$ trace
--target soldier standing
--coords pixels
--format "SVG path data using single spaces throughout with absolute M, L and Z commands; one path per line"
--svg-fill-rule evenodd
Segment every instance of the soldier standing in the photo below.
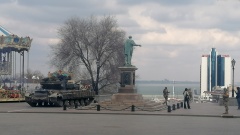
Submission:
M 168 96 L 169 92 L 170 93 L 167 88 L 166 86 L 163 91 L 163 95 L 165 99 L 166 100 L 162 103 L 164 104 L 165 102 L 167 106 Z
M 237 87 L 237 92 L 234 93 L 236 93 L 236 97 L 238 104 L 238 110 L 240 110 L 240 87 Z
M 222 114 L 228 114 L 228 106 L 229 96 L 229 92 L 227 88 L 224 88 L 223 97 L 223 104 L 225 108 L 225 113 Z

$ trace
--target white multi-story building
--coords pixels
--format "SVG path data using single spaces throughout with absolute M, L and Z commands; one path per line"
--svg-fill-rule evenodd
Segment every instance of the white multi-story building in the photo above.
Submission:
M 230 84 L 231 86 L 231 57 L 228 55 L 220 55 L 217 53 L 215 48 L 212 48 L 210 54 L 206 55 L 202 55 L 202 59 L 200 71 L 200 86 L 201 96 L 202 96 L 206 95 L 202 92 L 206 91 L 211 92 L 213 87 L 217 86 L 221 86 L 228 87 Z

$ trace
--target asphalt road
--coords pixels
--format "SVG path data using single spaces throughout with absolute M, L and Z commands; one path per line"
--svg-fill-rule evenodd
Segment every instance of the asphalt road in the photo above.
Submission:
M 130 115 L 98 114 L 70 114 L 36 113 L 0 113 L 0 134 L 3 135 L 71 135 L 115 135 L 180 135 L 234 135 L 239 134 L 239 119 L 218 118 L 214 117 L 200 117 L 166 116 L 140 115 Z
M 94 110 L 93 113 L 75 113 L 80 111 L 72 109 L 65 111 L 60 108 L 53 108 L 47 107 L 33 108 L 24 103 L 0 103 L 0 135 L 71 135 L 135 135 L 234 135 L 239 134 L 239 118 L 206 117 L 192 116 L 176 116 L 170 114 L 185 113 L 193 114 L 200 111 L 199 106 L 193 106 L 191 110 L 180 109 L 172 113 L 167 113 L 170 115 L 150 115 L 153 114 L 159 114 L 162 112 L 155 112 L 144 115 L 145 113 L 130 112 L 126 113 L 120 111 L 119 113 L 99 113 Z M 222 107 L 215 106 L 216 108 L 222 109 Z M 209 112 L 213 114 L 213 111 Z

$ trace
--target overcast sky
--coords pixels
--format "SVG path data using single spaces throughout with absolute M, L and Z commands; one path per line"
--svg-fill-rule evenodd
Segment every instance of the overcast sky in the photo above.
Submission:
M 235 73 L 235 80 L 240 82 L 240 58 L 240 0 L 0 0 L 0 25 L 12 33 L 21 37 L 30 36 L 33 40 L 30 52 L 30 61 L 29 65 L 32 70 L 39 70 L 46 75 L 48 71 L 55 71 L 48 66 L 48 58 L 50 54 L 49 45 L 58 43 L 57 29 L 67 20 L 76 16 L 81 18 L 85 18 L 93 15 L 97 16 L 112 15 L 116 17 L 120 28 L 126 31 L 127 35 L 132 35 L 133 39 L 137 44 L 141 44 L 143 47 L 136 47 L 134 51 L 132 63 L 138 68 L 137 74 L 141 80 L 163 80 L 161 79 L 177 80 L 200 81 L 200 67 L 202 54 L 209 54 L 212 47 L 215 47 L 219 54 L 228 54 L 236 60 Z

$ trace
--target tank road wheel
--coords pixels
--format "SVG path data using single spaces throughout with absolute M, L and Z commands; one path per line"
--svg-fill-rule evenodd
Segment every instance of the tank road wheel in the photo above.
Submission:
M 58 101 L 59 107 L 62 107 L 63 105 L 63 101 L 61 100 L 62 101 Z
M 85 106 L 89 105 L 90 104 L 89 99 L 85 99 L 84 102 Z
M 73 100 L 69 100 L 69 107 L 73 107 L 74 105 L 74 101 Z
M 36 107 L 37 103 L 33 102 L 28 102 L 28 104 L 32 107 Z
M 42 106 L 42 102 L 38 102 L 38 106 Z
M 75 109 L 78 108 L 78 100 L 74 100 L 74 105 Z
M 81 100 L 76 100 L 77 103 L 78 101 L 78 106 L 81 107 Z
M 69 101 L 70 100 L 65 100 L 64 105 L 66 105 L 68 108 L 70 106 Z
M 80 103 L 81 106 L 85 106 L 84 99 L 82 99 L 81 98 Z
M 49 106 L 53 107 L 54 105 L 54 103 L 53 102 L 49 102 Z
M 63 103 L 64 105 L 62 98 L 61 97 L 57 97 L 57 102 L 56 100 L 52 103 L 54 103 L 54 106 L 59 107 L 63 107 Z M 67 101 L 66 100 L 66 102 L 67 102 Z M 66 104 L 66 103 L 65 102 L 65 104 Z
M 44 106 L 48 106 L 48 102 L 44 102 Z
M 95 98 L 89 98 L 89 103 L 92 103 L 94 99 Z
M 63 105 L 63 101 L 59 100 L 61 101 L 58 101 L 54 103 L 56 107 L 62 107 Z

